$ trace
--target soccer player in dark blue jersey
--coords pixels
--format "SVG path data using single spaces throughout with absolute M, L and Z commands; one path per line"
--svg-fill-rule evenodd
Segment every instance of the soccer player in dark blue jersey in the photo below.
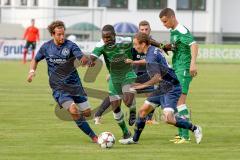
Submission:
M 33 78 L 34 78 L 38 63 L 45 58 L 48 66 L 49 83 L 52 90 L 54 99 L 58 104 L 69 112 L 79 128 L 87 135 L 91 138 L 93 142 L 97 143 L 97 136 L 91 128 L 85 118 L 91 116 L 91 109 L 88 102 L 86 93 L 85 93 L 80 80 L 75 64 L 76 60 L 82 60 L 83 54 L 78 46 L 74 43 L 68 40 L 65 40 L 65 24 L 61 21 L 54 21 L 47 27 L 53 39 L 49 41 L 44 43 L 41 47 L 36 56 L 31 62 L 29 74 L 27 80 L 28 82 L 32 82 Z
M 158 89 L 152 93 L 147 99 L 141 107 L 139 111 L 139 116 L 136 122 L 135 132 L 133 137 L 128 139 L 122 139 L 118 141 L 122 144 L 136 144 L 140 137 L 141 133 L 144 128 L 146 119 L 146 115 L 150 112 L 156 107 L 161 106 L 163 110 L 163 114 L 162 119 L 167 123 L 173 125 L 177 127 L 191 130 L 194 134 L 196 139 L 196 143 L 200 143 L 202 138 L 202 134 L 201 127 L 194 125 L 186 120 L 177 115 L 177 103 L 179 98 L 181 94 L 181 87 L 176 75 L 173 70 L 169 67 L 167 62 L 160 50 L 156 47 L 150 45 L 150 41 L 149 36 L 143 33 L 139 33 L 135 35 L 133 42 L 135 49 L 140 53 L 146 53 L 146 61 L 147 71 L 151 79 L 144 83 L 136 84 L 131 88 L 136 89 L 140 89 L 148 87 L 158 83 Z

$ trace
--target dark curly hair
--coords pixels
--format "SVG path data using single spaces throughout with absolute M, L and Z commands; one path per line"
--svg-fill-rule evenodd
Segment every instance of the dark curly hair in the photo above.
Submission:
M 48 30 L 51 35 L 55 34 L 55 33 L 54 29 L 57 28 L 64 28 L 65 31 L 65 27 L 64 22 L 63 22 L 59 20 L 55 20 L 57 21 L 53 21 L 48 27 Z

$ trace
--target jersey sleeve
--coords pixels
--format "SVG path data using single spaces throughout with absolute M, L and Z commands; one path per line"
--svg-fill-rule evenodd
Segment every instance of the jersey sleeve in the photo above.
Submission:
M 96 57 L 100 57 L 102 54 L 103 48 L 101 47 L 95 47 L 91 55 L 95 56 Z
M 73 42 L 72 51 L 73 55 L 78 59 L 80 60 L 82 58 L 83 54 L 83 53 L 79 47 L 74 43 Z
M 149 73 L 150 77 L 152 77 L 156 74 L 160 74 L 162 78 L 168 71 L 168 66 L 167 62 L 165 58 L 161 52 L 157 47 L 154 51 L 154 55 L 153 53 L 152 56 L 150 63 L 146 64 L 148 65 L 148 75 Z
M 146 63 L 147 67 L 147 71 L 150 77 L 152 77 L 156 74 L 160 74 L 159 65 L 159 60 L 157 56 L 157 54 L 151 54 L 151 57 L 148 57 L 147 60 L 147 65 Z
M 36 37 L 36 41 L 37 39 L 39 42 L 40 38 L 39 29 L 37 29 Z
M 29 28 L 29 27 L 25 30 L 24 34 L 23 39 L 26 39 L 28 34 Z
M 45 57 L 45 53 L 46 51 L 44 46 L 46 45 L 43 45 L 39 50 L 36 55 L 35 58 L 36 61 L 38 62 L 44 59 Z
M 181 39 L 182 43 L 183 43 L 190 46 L 191 44 L 195 43 L 193 36 L 190 34 L 190 32 L 187 33 L 182 35 Z

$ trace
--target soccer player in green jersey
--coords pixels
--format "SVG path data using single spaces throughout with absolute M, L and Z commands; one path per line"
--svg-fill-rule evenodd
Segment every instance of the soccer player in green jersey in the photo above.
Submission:
M 136 111 L 135 92 L 134 90 L 130 90 L 130 86 L 134 83 L 137 76 L 133 70 L 131 64 L 125 64 L 125 60 L 129 58 L 132 59 L 132 53 L 131 53 L 133 46 L 132 39 L 116 39 L 115 31 L 112 25 L 105 25 L 102 30 L 102 38 L 103 42 L 98 43 L 90 57 L 93 62 L 99 57 L 103 55 L 106 65 L 110 75 L 109 84 L 109 97 L 113 110 L 114 118 L 117 122 L 123 132 L 123 138 L 125 139 L 130 137 L 131 135 L 125 123 L 124 119 L 124 115 L 120 108 L 121 104 L 121 98 L 125 104 L 130 110 L 130 117 L 134 117 L 136 120 Z
M 197 71 L 196 60 L 198 52 L 198 46 L 194 40 L 193 36 L 192 35 L 186 27 L 178 23 L 178 21 L 176 18 L 174 11 L 170 8 L 165 8 L 160 12 L 159 17 L 161 21 L 166 28 L 170 29 L 170 41 L 173 46 L 174 46 L 172 59 L 173 69 L 174 69 L 182 88 L 182 93 L 179 99 L 177 106 L 178 112 L 180 116 L 189 120 L 190 116 L 188 108 L 186 104 L 187 95 L 189 90 L 190 82 L 191 82 L 193 77 L 197 76 Z M 174 143 L 188 143 L 189 137 L 189 131 L 185 129 L 180 129 L 179 127 L 179 136 L 180 137 L 175 139 Z
M 153 45 L 162 49 L 167 53 L 167 50 L 168 52 L 170 48 L 165 45 L 162 44 L 153 39 L 150 35 L 151 31 L 151 28 L 149 22 L 145 20 L 141 20 L 143 21 L 139 22 L 139 32 L 144 33 L 150 36 L 150 40 L 151 45 Z M 148 75 L 146 69 L 145 63 L 143 64 L 133 64 L 133 66 L 134 70 L 137 75 L 136 81 L 137 83 L 140 81 L 142 82 L 147 80 L 149 76 Z M 106 111 L 111 104 L 110 103 L 109 97 L 106 97 L 102 102 L 99 108 L 95 114 L 95 119 L 94 117 L 95 124 L 101 124 L 101 118 L 102 114 Z M 137 53 L 137 52 L 134 48 L 132 51 L 132 58 L 134 59 L 127 59 L 127 62 L 131 63 L 132 61 L 133 63 L 137 60 L 145 59 L 146 55 L 142 53 Z M 149 124 L 157 124 L 157 122 L 153 119 L 152 119 L 154 111 L 154 110 L 147 116 L 147 120 L 146 123 Z M 151 87 L 137 91 L 137 93 L 143 93 L 148 94 L 154 90 L 154 86 L 151 86 Z M 135 123 L 135 119 L 130 115 L 129 120 L 129 125 L 131 126 Z M 129 37 L 131 37 L 130 34 Z

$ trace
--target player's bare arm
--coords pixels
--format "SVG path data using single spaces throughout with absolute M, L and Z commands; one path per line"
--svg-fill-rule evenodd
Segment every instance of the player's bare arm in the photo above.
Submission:
M 94 62 L 97 58 L 95 56 L 96 59 L 93 58 L 95 57 L 91 55 L 90 56 L 88 55 L 83 55 L 81 59 L 80 60 L 81 65 L 84 66 L 88 65 L 88 67 L 92 67 L 96 64 Z
M 191 57 L 190 70 L 190 74 L 193 78 L 194 77 L 197 75 L 197 70 L 196 61 L 198 53 L 198 45 L 195 43 L 191 45 Z
M 153 85 L 160 82 L 162 79 L 161 75 L 159 74 L 155 74 L 150 80 L 146 82 L 141 84 L 136 84 L 135 82 L 134 86 L 131 87 L 134 89 L 142 89 Z
M 146 60 L 145 59 L 134 61 L 131 59 L 127 59 L 126 58 L 125 63 L 129 64 L 138 65 L 146 65 Z
M 31 62 L 30 67 L 30 69 L 27 79 L 28 82 L 31 83 L 33 79 L 36 74 L 36 72 L 35 74 L 37 67 L 38 63 L 34 58 Z

